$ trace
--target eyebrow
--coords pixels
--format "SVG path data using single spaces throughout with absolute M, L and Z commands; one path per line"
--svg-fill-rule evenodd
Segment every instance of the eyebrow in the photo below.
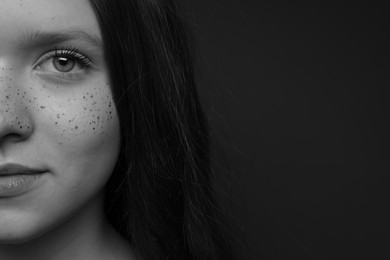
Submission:
M 80 40 L 85 42 L 93 46 L 98 48 L 102 48 L 102 41 L 100 37 L 93 35 L 89 34 L 83 30 L 75 29 L 68 29 L 61 32 L 51 32 L 36 30 L 30 30 L 25 32 L 20 35 L 21 42 L 25 45 L 50 45 L 62 42 L 73 40 Z

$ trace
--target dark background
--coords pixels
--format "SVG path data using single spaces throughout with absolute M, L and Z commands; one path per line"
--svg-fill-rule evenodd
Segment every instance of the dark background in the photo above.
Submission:
M 256 0 L 185 0 L 185 6 L 198 46 L 203 78 L 200 90 L 216 141 L 216 169 L 221 177 L 221 190 L 226 196 L 226 204 L 237 213 L 230 213 L 239 230 L 247 240 L 247 246 L 240 249 L 240 259 L 390 259 L 389 129 L 388 106 L 390 95 L 389 86 L 389 10 L 383 7 L 329 5 L 301 6 L 281 2 L 267 3 Z M 245 240 L 237 235 L 239 241 Z

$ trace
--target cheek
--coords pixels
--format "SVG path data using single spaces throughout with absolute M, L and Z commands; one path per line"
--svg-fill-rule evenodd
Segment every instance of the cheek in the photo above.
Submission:
M 71 209 L 77 205 L 67 199 L 71 196 L 80 203 L 94 197 L 103 187 L 112 173 L 119 153 L 120 141 L 119 121 L 109 86 L 101 84 L 97 84 L 82 91 L 77 90 L 70 95 L 63 96 L 56 94 L 47 99 L 46 103 L 35 104 L 36 114 L 35 136 L 35 144 L 38 140 L 43 141 L 37 145 L 45 156 L 53 175 L 53 182 L 47 192 L 54 201 Z
M 30 109 L 34 117 L 34 133 L 31 141 L 36 144 L 37 150 L 52 162 L 51 169 L 60 177 L 61 185 L 74 189 L 81 185 L 92 186 L 96 185 L 101 186 L 110 175 L 114 167 L 119 153 L 120 141 L 119 121 L 109 85 L 97 83 L 96 84 L 70 90 L 66 89 L 60 89 L 61 93 L 57 92 L 41 94 L 32 104 Z M 91 183 L 91 179 L 96 180 Z
M 36 113 L 37 122 L 41 124 L 36 126 L 37 132 L 41 132 L 56 139 L 58 145 L 75 147 L 77 147 L 82 150 L 91 146 L 98 146 L 107 139 L 111 139 L 118 135 L 119 124 L 117 114 L 109 86 L 102 84 L 96 84 L 94 88 L 89 88 L 88 91 L 75 91 L 72 95 L 60 96 L 56 94 L 48 95 L 46 102 L 35 102 L 35 106 L 33 109 Z

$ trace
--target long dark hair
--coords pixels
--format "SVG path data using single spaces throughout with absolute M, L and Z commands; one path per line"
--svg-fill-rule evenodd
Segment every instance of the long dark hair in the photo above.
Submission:
M 190 38 L 176 3 L 172 0 L 90 0 L 98 18 L 103 36 L 106 60 L 109 68 L 112 89 L 121 124 L 122 147 L 117 166 L 106 187 L 106 215 L 110 222 L 131 244 L 137 255 L 144 259 L 234 259 L 229 239 L 224 230 L 225 223 L 218 209 L 212 186 L 212 176 L 210 168 L 210 143 L 208 126 L 198 98 L 193 65 L 194 56 L 189 46 Z

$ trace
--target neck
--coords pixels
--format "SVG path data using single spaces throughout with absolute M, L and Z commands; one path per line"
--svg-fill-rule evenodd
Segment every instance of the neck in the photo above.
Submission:
M 47 260 L 61 260 L 70 259 L 77 260 L 81 259 L 85 260 L 92 259 L 96 260 L 103 259 L 134 259 L 130 251 L 130 247 L 111 226 L 104 217 L 103 200 L 103 195 L 100 195 L 72 217 L 57 227 L 29 241 L 16 244 L 0 245 L 0 259 L 19 260 L 32 259 L 33 255 L 34 259 Z

